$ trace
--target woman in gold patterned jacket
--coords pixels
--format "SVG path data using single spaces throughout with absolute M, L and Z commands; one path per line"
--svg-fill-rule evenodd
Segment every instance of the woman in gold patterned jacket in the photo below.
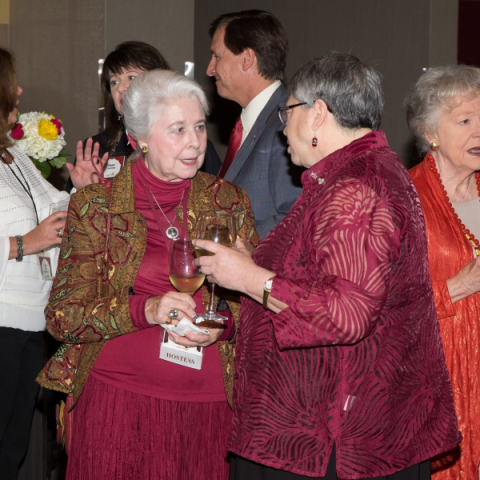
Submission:
M 193 318 L 209 297 L 205 286 L 192 296 L 176 291 L 170 284 L 167 271 L 168 250 L 171 239 L 166 232 L 173 229 L 192 240 L 199 215 L 227 211 L 234 216 L 239 236 L 252 247 L 258 240 L 248 198 L 241 189 L 228 182 L 198 171 L 203 162 L 206 146 L 205 116 L 208 108 L 204 93 L 194 81 L 174 72 L 156 70 L 140 74 L 129 88 L 124 99 L 124 113 L 127 130 L 136 143 L 136 153 L 110 184 L 90 185 L 72 196 L 61 249 L 59 265 L 46 312 L 48 331 L 63 344 L 37 378 L 45 387 L 73 394 L 75 405 L 67 478 L 220 479 L 227 479 L 226 444 L 231 418 L 230 402 L 233 379 L 233 354 L 234 320 L 227 321 L 227 329 L 209 328 L 209 334 L 186 332 L 184 338 L 170 332 L 170 338 L 179 345 L 204 347 L 202 367 L 197 370 L 159 359 L 159 350 L 163 332 L 161 324 L 177 323 L 181 317 Z M 231 295 L 227 301 L 232 318 L 238 319 L 238 297 Z

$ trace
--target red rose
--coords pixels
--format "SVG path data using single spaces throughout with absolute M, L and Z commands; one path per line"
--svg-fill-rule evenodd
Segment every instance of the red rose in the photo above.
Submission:
M 62 126 L 62 122 L 60 120 L 56 119 L 51 119 L 51 122 L 56 126 L 58 135 L 62 134 L 61 133 Z
M 24 137 L 24 133 L 23 126 L 21 123 L 16 123 L 14 127 L 11 131 L 11 137 L 15 140 L 19 140 L 23 138 Z

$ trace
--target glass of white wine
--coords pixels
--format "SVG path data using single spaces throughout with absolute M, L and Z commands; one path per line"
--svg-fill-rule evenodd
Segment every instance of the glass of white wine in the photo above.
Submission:
M 235 220 L 233 216 L 227 212 L 217 212 L 214 214 L 204 214 L 200 215 L 197 224 L 197 238 L 212 241 L 228 247 L 232 248 L 236 239 L 236 229 Z M 206 320 L 221 321 L 229 319 L 216 313 L 214 304 L 215 288 L 215 284 L 211 282 L 210 301 L 207 312 L 198 315 Z M 195 247 L 195 255 L 198 257 L 207 255 L 210 256 L 214 254 L 203 249 Z
M 170 281 L 175 288 L 179 291 L 188 294 L 192 296 L 201 286 L 204 283 L 205 275 L 201 273 L 200 269 L 193 264 L 195 256 L 187 239 L 179 239 L 172 241 L 169 249 L 168 272 Z

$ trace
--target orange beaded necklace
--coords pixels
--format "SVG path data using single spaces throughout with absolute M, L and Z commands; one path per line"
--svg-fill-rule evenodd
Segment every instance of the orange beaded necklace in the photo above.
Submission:
M 442 183 L 440 175 L 436 167 L 435 160 L 431 154 L 427 154 L 427 159 L 431 170 L 435 177 L 437 178 L 441 188 L 446 198 L 449 207 L 457 223 L 468 241 L 472 246 L 477 256 L 480 255 L 480 243 L 464 224 L 461 221 L 454 209 L 452 204 Z M 480 172 L 476 172 L 475 175 L 477 187 L 477 191 L 479 192 L 479 198 L 480 196 Z

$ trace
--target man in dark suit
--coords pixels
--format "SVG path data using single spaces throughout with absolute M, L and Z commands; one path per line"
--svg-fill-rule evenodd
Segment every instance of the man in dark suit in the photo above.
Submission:
M 278 19 L 270 13 L 257 10 L 251 10 L 221 15 L 213 22 L 210 29 L 212 58 L 207 69 L 207 75 L 215 77 L 217 90 L 220 96 L 238 103 L 242 108 L 242 113 L 232 132 L 226 157 L 219 175 L 243 188 L 249 196 L 256 219 L 255 225 L 261 238 L 277 225 L 290 209 L 301 191 L 301 169 L 293 165 L 288 154 L 282 124 L 278 115 L 278 107 L 284 106 L 288 98 L 287 90 L 281 82 L 284 74 L 288 44 L 284 30 Z

